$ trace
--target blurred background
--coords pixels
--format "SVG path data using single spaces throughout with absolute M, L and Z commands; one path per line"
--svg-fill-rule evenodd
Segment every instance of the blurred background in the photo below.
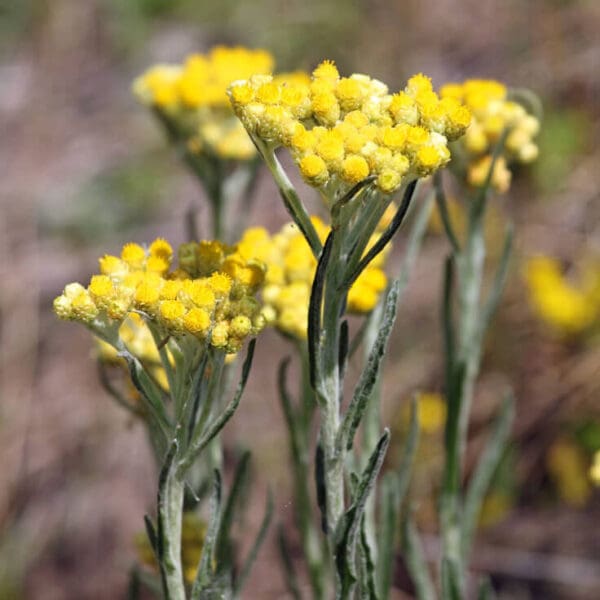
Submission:
M 131 79 L 155 62 L 179 62 L 191 51 L 205 51 L 217 43 L 263 47 L 275 54 L 278 70 L 311 69 L 323 58 L 335 59 L 342 73 L 365 72 L 399 90 L 409 75 L 423 70 L 437 85 L 470 77 L 492 78 L 536 91 L 545 106 L 538 162 L 515 174 L 511 193 L 494 201 L 490 236 L 491 256 L 507 218 L 516 221 L 517 247 L 505 300 L 488 337 L 472 428 L 472 455 L 476 457 L 503 390 L 510 384 L 519 403 L 512 441 L 486 502 L 473 569 L 490 572 L 503 598 L 588 599 L 600 597 L 600 494 L 587 476 L 594 452 L 600 448 L 600 339 L 594 331 L 564 337 L 537 317 L 528 299 L 522 271 L 528 257 L 540 253 L 555 257 L 575 283 L 583 265 L 597 264 L 600 257 L 600 77 L 600 3 L 596 0 L 437 0 L 253 0 L 0 0 L 0 270 L 0 388 L 0 598 L 124 598 L 128 571 L 135 559 L 134 535 L 143 528 L 141 510 L 152 511 L 156 478 L 142 429 L 111 401 L 98 382 L 90 335 L 79 326 L 58 322 L 50 306 L 67 281 L 87 281 L 102 253 L 117 253 L 124 241 L 148 241 L 161 234 L 175 244 L 184 240 L 183 216 L 192 204 L 206 217 L 201 189 L 175 158 L 156 123 L 130 94 Z M 414 391 L 440 392 L 443 369 L 437 315 L 445 241 L 432 227 L 399 314 L 385 377 L 385 420 L 401 435 L 407 402 Z M 285 456 L 287 449 L 270 357 L 290 352 L 274 331 L 262 335 L 249 389 L 225 436 L 230 447 L 251 447 L 256 480 L 244 529 L 256 530 L 267 484 L 276 490 L 276 520 L 290 523 L 292 502 Z M 430 558 L 435 558 L 435 484 L 441 464 L 441 427 L 433 422 L 422 439 L 413 493 Z M 272 535 L 256 566 L 245 595 L 250 598 L 286 598 Z M 287 220 L 272 182 L 263 175 L 250 222 L 274 230 Z M 397 578 L 398 598 L 411 596 L 399 561 Z

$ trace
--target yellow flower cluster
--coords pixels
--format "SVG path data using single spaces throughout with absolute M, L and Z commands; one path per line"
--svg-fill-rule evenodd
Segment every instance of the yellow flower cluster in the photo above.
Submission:
M 553 258 L 542 256 L 538 256 L 530 259 L 526 264 L 525 275 L 529 293 L 530 301 L 534 309 L 542 319 L 562 333 L 569 334 L 577 334 L 587 329 L 600 319 L 600 271 L 590 268 L 586 274 L 580 287 L 576 287 L 568 281 L 563 274 L 559 262 Z
M 410 178 L 426 176 L 445 164 L 451 158 L 446 142 L 459 138 L 470 124 L 470 113 L 461 102 L 453 98 L 440 99 L 433 90 L 430 79 L 421 74 L 413 76 L 404 90 L 390 95 L 386 84 L 362 74 L 341 77 L 333 62 L 325 61 L 314 70 L 310 82 L 280 82 L 268 75 L 254 75 L 248 79 L 234 82 L 228 90 L 234 110 L 250 134 L 259 138 L 274 147 L 281 146 L 288 148 L 305 181 L 321 190 L 328 196 L 339 190 L 344 190 L 371 175 L 376 176 L 376 185 L 382 193 L 392 193 Z
M 508 167 L 509 162 L 530 163 L 538 157 L 538 148 L 534 140 L 539 130 L 539 120 L 526 112 L 522 105 L 508 99 L 506 87 L 502 83 L 492 80 L 471 79 L 461 84 L 455 83 L 446 84 L 440 90 L 441 97 L 447 99 L 451 98 L 465 103 L 473 115 L 472 122 L 459 144 L 467 157 L 467 180 L 470 185 L 477 187 L 483 185 L 490 167 L 493 148 L 505 129 L 509 130 L 503 153 L 496 162 L 492 178 L 492 186 L 501 193 L 507 192 L 511 182 L 511 173 Z
M 294 224 L 289 223 L 272 236 L 263 228 L 252 228 L 245 232 L 237 247 L 241 256 L 248 260 L 258 260 L 264 263 L 267 267 L 263 292 L 263 314 L 267 322 L 275 326 L 284 333 L 298 339 L 306 339 L 309 302 L 312 284 L 317 263 L 304 237 Z M 380 295 L 387 285 L 387 279 L 383 266 L 388 249 L 374 259 L 355 281 L 348 294 L 347 308 L 349 312 L 361 314 L 370 312 L 376 305 Z M 311 220 L 323 242 L 330 230 L 319 218 L 313 216 Z
M 226 92 L 228 86 L 232 81 L 258 74 L 269 74 L 273 70 L 274 60 L 270 53 L 262 49 L 253 50 L 237 47 L 216 46 L 207 55 L 193 54 L 187 57 L 183 64 L 160 64 L 152 67 L 134 81 L 133 87 L 134 93 L 141 102 L 160 111 L 163 117 L 173 121 L 187 140 L 188 149 L 194 153 L 206 153 L 226 159 L 247 160 L 255 156 L 255 148 L 239 121 L 233 115 Z M 290 79 L 302 78 L 302 74 L 289 74 Z
M 63 294 L 54 300 L 54 310 L 59 317 L 85 323 L 93 330 L 100 331 L 111 325 L 119 325 L 134 311 L 144 315 L 161 328 L 162 333 L 176 337 L 191 336 L 227 352 L 236 352 L 248 336 L 255 335 L 264 326 L 259 304 L 254 295 L 264 280 L 264 265 L 255 260 L 246 260 L 232 247 L 216 242 L 205 241 L 180 245 L 178 250 L 179 268 L 170 271 L 173 253 L 171 246 L 165 240 L 157 239 L 147 249 L 137 244 L 129 243 L 124 246 L 120 257 L 107 255 L 100 259 L 100 273 L 93 276 L 87 288 L 77 283 L 67 284 Z

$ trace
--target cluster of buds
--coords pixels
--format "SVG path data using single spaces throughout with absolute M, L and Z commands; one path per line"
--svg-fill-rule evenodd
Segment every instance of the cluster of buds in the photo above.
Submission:
M 523 163 L 533 162 L 538 157 L 538 148 L 534 140 L 539 130 L 540 124 L 538 119 L 527 112 L 522 105 L 509 99 L 507 89 L 502 83 L 492 80 L 471 79 L 461 84 L 455 83 L 446 84 L 439 91 L 442 98 L 450 98 L 463 102 L 469 109 L 473 116 L 471 124 L 466 133 L 459 143 L 467 160 L 466 177 L 469 184 L 479 188 L 485 181 L 491 164 L 493 149 L 505 130 L 508 131 L 502 155 L 497 159 L 491 181 L 494 188 L 503 194 L 510 187 L 511 173 L 507 166 L 512 162 Z
M 107 255 L 100 259 L 100 274 L 94 275 L 87 288 L 78 283 L 67 284 L 62 295 L 54 300 L 54 310 L 59 317 L 84 323 L 101 337 L 107 337 L 106 332 L 115 332 L 133 311 L 160 327 L 162 335 L 176 337 L 191 336 L 214 347 L 230 352 L 237 352 L 246 338 L 255 335 L 264 325 L 260 305 L 254 296 L 264 280 L 264 266 L 256 261 L 244 261 L 234 249 L 219 242 L 202 242 L 182 245 L 179 249 L 179 268 L 170 270 L 173 253 L 171 246 L 165 240 L 157 239 L 147 249 L 137 244 L 129 243 L 124 246 L 120 257 Z
M 305 181 L 321 190 L 326 197 L 331 197 L 337 192 L 343 192 L 369 176 L 376 177 L 375 185 L 383 194 L 391 194 L 411 178 L 427 176 L 448 162 L 450 155 L 447 144 L 463 135 L 470 122 L 470 113 L 461 102 L 453 98 L 440 99 L 433 90 L 430 79 L 421 74 L 411 77 L 404 91 L 391 95 L 384 83 L 361 74 L 341 77 L 333 62 L 325 61 L 313 71 L 310 83 L 278 81 L 269 75 L 254 75 L 248 79 L 234 82 L 228 90 L 234 110 L 250 134 L 275 148 L 281 146 L 288 148 Z
M 307 338 L 307 323 L 310 294 L 317 263 L 306 240 L 295 224 L 289 222 L 278 232 L 271 236 L 263 227 L 251 228 L 246 231 L 237 246 L 238 252 L 248 260 L 257 259 L 266 265 L 265 284 L 262 292 L 263 304 L 263 314 L 267 322 L 285 334 L 302 340 Z M 365 314 L 374 309 L 382 292 L 387 287 L 387 278 L 383 268 L 386 257 L 390 250 L 389 246 L 370 263 L 353 284 L 348 293 L 347 308 L 350 313 Z M 313 216 L 311 220 L 321 240 L 325 241 L 330 229 L 317 217 Z M 386 223 L 382 219 L 381 228 Z M 374 234 L 372 242 L 377 238 Z
M 595 323 L 600 322 L 600 271 L 597 265 L 591 265 L 586 271 L 579 286 L 575 285 L 568 280 L 563 273 L 559 261 L 547 256 L 538 256 L 529 260 L 526 266 L 525 275 L 529 291 L 530 301 L 537 314 L 547 323 L 559 332 L 567 334 L 576 334 L 588 329 Z
M 181 64 L 161 64 L 153 66 L 134 81 L 133 87 L 134 93 L 141 102 L 155 109 L 184 139 L 190 152 L 213 155 L 223 159 L 247 160 L 255 156 L 255 148 L 241 125 L 232 112 L 226 92 L 228 85 L 235 80 L 249 77 L 254 74 L 270 74 L 274 67 L 274 58 L 265 50 L 252 50 L 241 47 L 216 46 L 207 54 L 192 54 Z M 291 80 L 297 75 L 289 74 Z

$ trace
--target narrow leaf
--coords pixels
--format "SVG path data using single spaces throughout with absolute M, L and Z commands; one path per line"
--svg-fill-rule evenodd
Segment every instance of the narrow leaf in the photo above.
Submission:
M 370 176 L 355 184 L 343 197 L 336 201 L 332 207 L 331 214 L 332 212 L 332 221 L 336 222 L 336 217 L 340 210 L 347 204 L 356 198 L 363 190 L 365 188 L 373 182 L 377 178 L 374 176 Z
M 414 399 L 411 403 L 410 423 L 408 435 L 405 443 L 401 460 L 397 473 L 387 473 L 383 483 L 381 512 L 382 516 L 382 524 L 379 534 L 379 547 L 378 576 L 379 590 L 382 598 L 388 598 L 392 578 L 395 544 L 395 540 L 402 503 L 407 493 L 419 439 L 419 424 L 417 408 L 417 404 Z
M 125 359 L 129 368 L 130 375 L 132 382 L 137 390 L 145 401 L 150 413 L 166 436 L 169 437 L 172 427 L 168 416 L 165 410 L 160 390 L 148 375 L 139 360 L 127 350 L 123 350 L 118 354 Z
M 203 546 L 200 562 L 193 585 L 191 593 L 191 600 L 201 600 L 205 588 L 211 584 L 213 568 L 213 554 L 220 526 L 221 514 L 221 505 L 222 487 L 221 476 L 218 470 L 214 470 L 214 475 L 213 490 L 210 503 L 210 520 Z
M 339 375 L 339 379 L 343 380 L 347 365 L 349 348 L 349 333 L 348 322 L 345 318 L 340 325 L 339 348 L 339 360 L 338 365 Z
M 441 574 L 442 586 L 442 596 L 443 600 L 463 600 L 463 596 L 460 587 L 460 581 L 457 567 L 453 562 L 446 558 L 442 558 Z
M 205 432 L 200 431 L 196 431 L 182 460 L 180 461 L 178 469 L 179 474 L 184 474 L 199 454 L 208 444 L 211 440 L 217 436 L 235 412 L 241 400 L 250 371 L 256 342 L 256 339 L 252 339 L 249 344 L 246 357 L 242 367 L 242 371 L 239 383 L 236 391 L 232 399 L 221 414 L 213 420 L 211 424 L 207 427 Z
M 488 327 L 500 301 L 507 277 L 512 247 L 514 228 L 509 224 L 506 233 L 504 243 L 499 265 L 495 275 L 491 290 L 483 308 L 480 327 L 481 336 Z
M 506 395 L 483 454 L 480 459 L 470 482 L 465 496 L 462 523 L 462 550 L 463 558 L 467 558 L 484 499 L 490 485 L 493 476 L 501 460 L 509 436 L 512 423 L 514 419 L 514 399 L 509 392 Z
M 402 525 L 403 535 L 403 550 L 408 570 L 411 576 L 416 592 L 416 598 L 419 600 L 436 600 L 436 595 L 435 590 L 423 551 L 421 541 L 412 516 L 408 510 L 403 519 Z
M 384 460 L 390 438 L 389 430 L 385 429 L 362 474 L 351 505 L 341 518 L 336 530 L 335 539 L 335 558 L 336 568 L 340 585 L 340 598 L 349 598 L 356 582 L 355 563 L 355 554 L 357 538 L 367 499 L 375 484 L 376 479 Z
M 325 479 L 324 452 L 321 444 L 319 441 L 316 446 L 315 461 L 315 479 L 317 503 L 321 513 L 321 528 L 324 534 L 327 535 L 329 530 L 328 528 L 327 515 L 326 486 Z
M 292 597 L 296 600 L 302 600 L 302 597 L 299 588 L 297 576 L 295 571 L 293 559 L 289 548 L 289 544 L 285 535 L 284 526 L 280 524 L 278 528 L 278 534 L 277 539 L 279 552 L 285 575 L 285 582 Z
M 369 250 L 360 261 L 352 273 L 347 274 L 344 280 L 340 286 L 340 289 L 349 289 L 352 284 L 360 275 L 366 267 L 385 247 L 392 238 L 401 225 L 409 209 L 417 184 L 418 180 L 414 180 L 407 185 L 401 205 L 388 226 Z
M 364 581 L 362 597 L 366 600 L 378 600 L 379 597 L 377 593 L 375 582 L 375 566 L 372 557 L 371 549 L 367 538 L 364 515 L 361 521 L 360 536 L 360 552 L 362 576 L 361 577 Z
M 151 519 L 148 515 L 144 515 L 144 522 L 147 535 L 148 539 L 153 550 L 158 560 L 158 540 L 156 531 Z
M 436 203 L 442 222 L 446 235 L 452 247 L 452 250 L 454 254 L 460 253 L 460 245 L 456 236 L 450 217 L 448 210 L 448 205 L 442 182 L 442 171 L 437 171 L 434 175 L 433 179 L 434 185 Z
M 371 349 L 365 366 L 357 384 L 354 393 L 342 422 L 336 442 L 337 449 L 345 448 L 349 451 L 352 447 L 354 436 L 366 409 L 372 391 L 378 377 L 381 365 L 396 316 L 398 289 L 399 284 L 396 280 L 392 285 L 387 295 L 385 307 L 379 331 Z
M 411 401 L 410 423 L 408 435 L 406 440 L 400 465 L 398 471 L 398 503 L 397 510 L 400 511 L 400 506 L 408 489 L 409 484 L 415 457 L 418 446 L 419 436 L 419 429 L 418 408 L 416 400 Z
M 172 572 L 179 561 L 180 548 L 178 542 L 172 547 L 169 533 L 171 528 L 171 485 L 175 476 L 174 467 L 175 458 L 179 447 L 177 440 L 173 440 L 164 461 L 159 477 L 157 505 L 157 530 L 156 541 L 157 555 L 165 597 L 169 599 L 169 591 L 166 583 L 167 573 Z
M 266 537 L 273 514 L 273 500 L 272 493 L 269 491 L 267 498 L 265 513 L 258 533 L 253 545 L 243 566 L 238 579 L 235 585 L 235 591 L 239 594 L 246 580 L 257 557 L 259 551 Z
M 434 200 L 433 195 L 429 195 L 423 202 L 414 220 L 409 237 L 398 277 L 399 285 L 399 301 L 402 296 L 406 288 L 420 250 L 427 227 L 432 209 Z
M 215 557 L 218 569 L 223 565 L 232 564 L 231 531 L 236 507 L 241 500 L 242 494 L 248 474 L 250 455 L 250 451 L 245 451 L 242 455 L 236 469 L 231 489 L 224 509 L 222 512 L 221 520 L 216 542 Z
M 446 383 L 446 395 L 449 396 L 451 385 L 451 376 L 453 368 L 456 344 L 455 339 L 455 331 L 452 307 L 452 296 L 454 276 L 454 259 L 452 255 L 446 257 L 444 265 L 443 295 L 442 312 L 442 322 L 444 337 L 444 346 Z
M 278 370 L 278 386 L 279 396 L 290 439 L 293 463 L 298 464 L 301 460 L 301 451 L 298 436 L 296 417 L 289 392 L 286 385 L 287 379 L 287 372 L 290 362 L 290 357 L 288 356 L 281 361 Z
M 389 598 L 391 589 L 395 551 L 395 544 L 399 513 L 396 507 L 399 505 L 396 475 L 390 472 L 385 475 L 381 486 L 380 523 L 378 534 L 378 554 L 377 575 L 378 587 L 381 598 Z
M 334 238 L 334 231 L 332 230 L 329 234 L 323 247 L 317 266 L 312 286 L 309 305 L 308 320 L 308 346 L 310 377 L 311 386 L 316 390 L 316 383 L 318 380 L 318 365 L 320 358 L 321 318 L 322 303 L 327 265 L 330 257 Z

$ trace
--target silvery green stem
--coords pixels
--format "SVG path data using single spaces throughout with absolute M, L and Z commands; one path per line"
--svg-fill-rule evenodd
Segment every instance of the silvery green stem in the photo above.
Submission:
M 319 237 L 301 200 L 292 184 L 272 149 L 259 139 L 254 139 L 255 143 L 272 175 L 280 191 L 286 208 L 294 221 L 298 226 L 306 239 L 315 257 L 318 257 L 322 247 Z
M 371 452 L 379 440 L 381 429 L 381 416 L 380 412 L 381 394 L 381 378 L 379 378 L 373 388 L 365 413 L 363 425 L 361 468 L 366 466 Z M 366 364 L 369 357 L 370 351 L 375 342 L 380 327 L 384 304 L 380 301 L 368 318 L 369 320 L 365 333 L 363 343 L 363 363 Z M 367 542 L 370 547 L 373 560 L 376 564 L 377 560 L 376 525 L 375 516 L 376 496 L 372 493 L 367 500 L 364 519 Z
M 164 522 L 161 533 L 163 549 L 163 574 L 165 590 L 166 600 L 185 600 L 186 596 L 181 559 L 181 540 L 183 505 L 185 485 L 184 481 L 178 478 L 173 471 L 169 476 L 169 480 L 163 506 L 159 508 L 162 512 Z

